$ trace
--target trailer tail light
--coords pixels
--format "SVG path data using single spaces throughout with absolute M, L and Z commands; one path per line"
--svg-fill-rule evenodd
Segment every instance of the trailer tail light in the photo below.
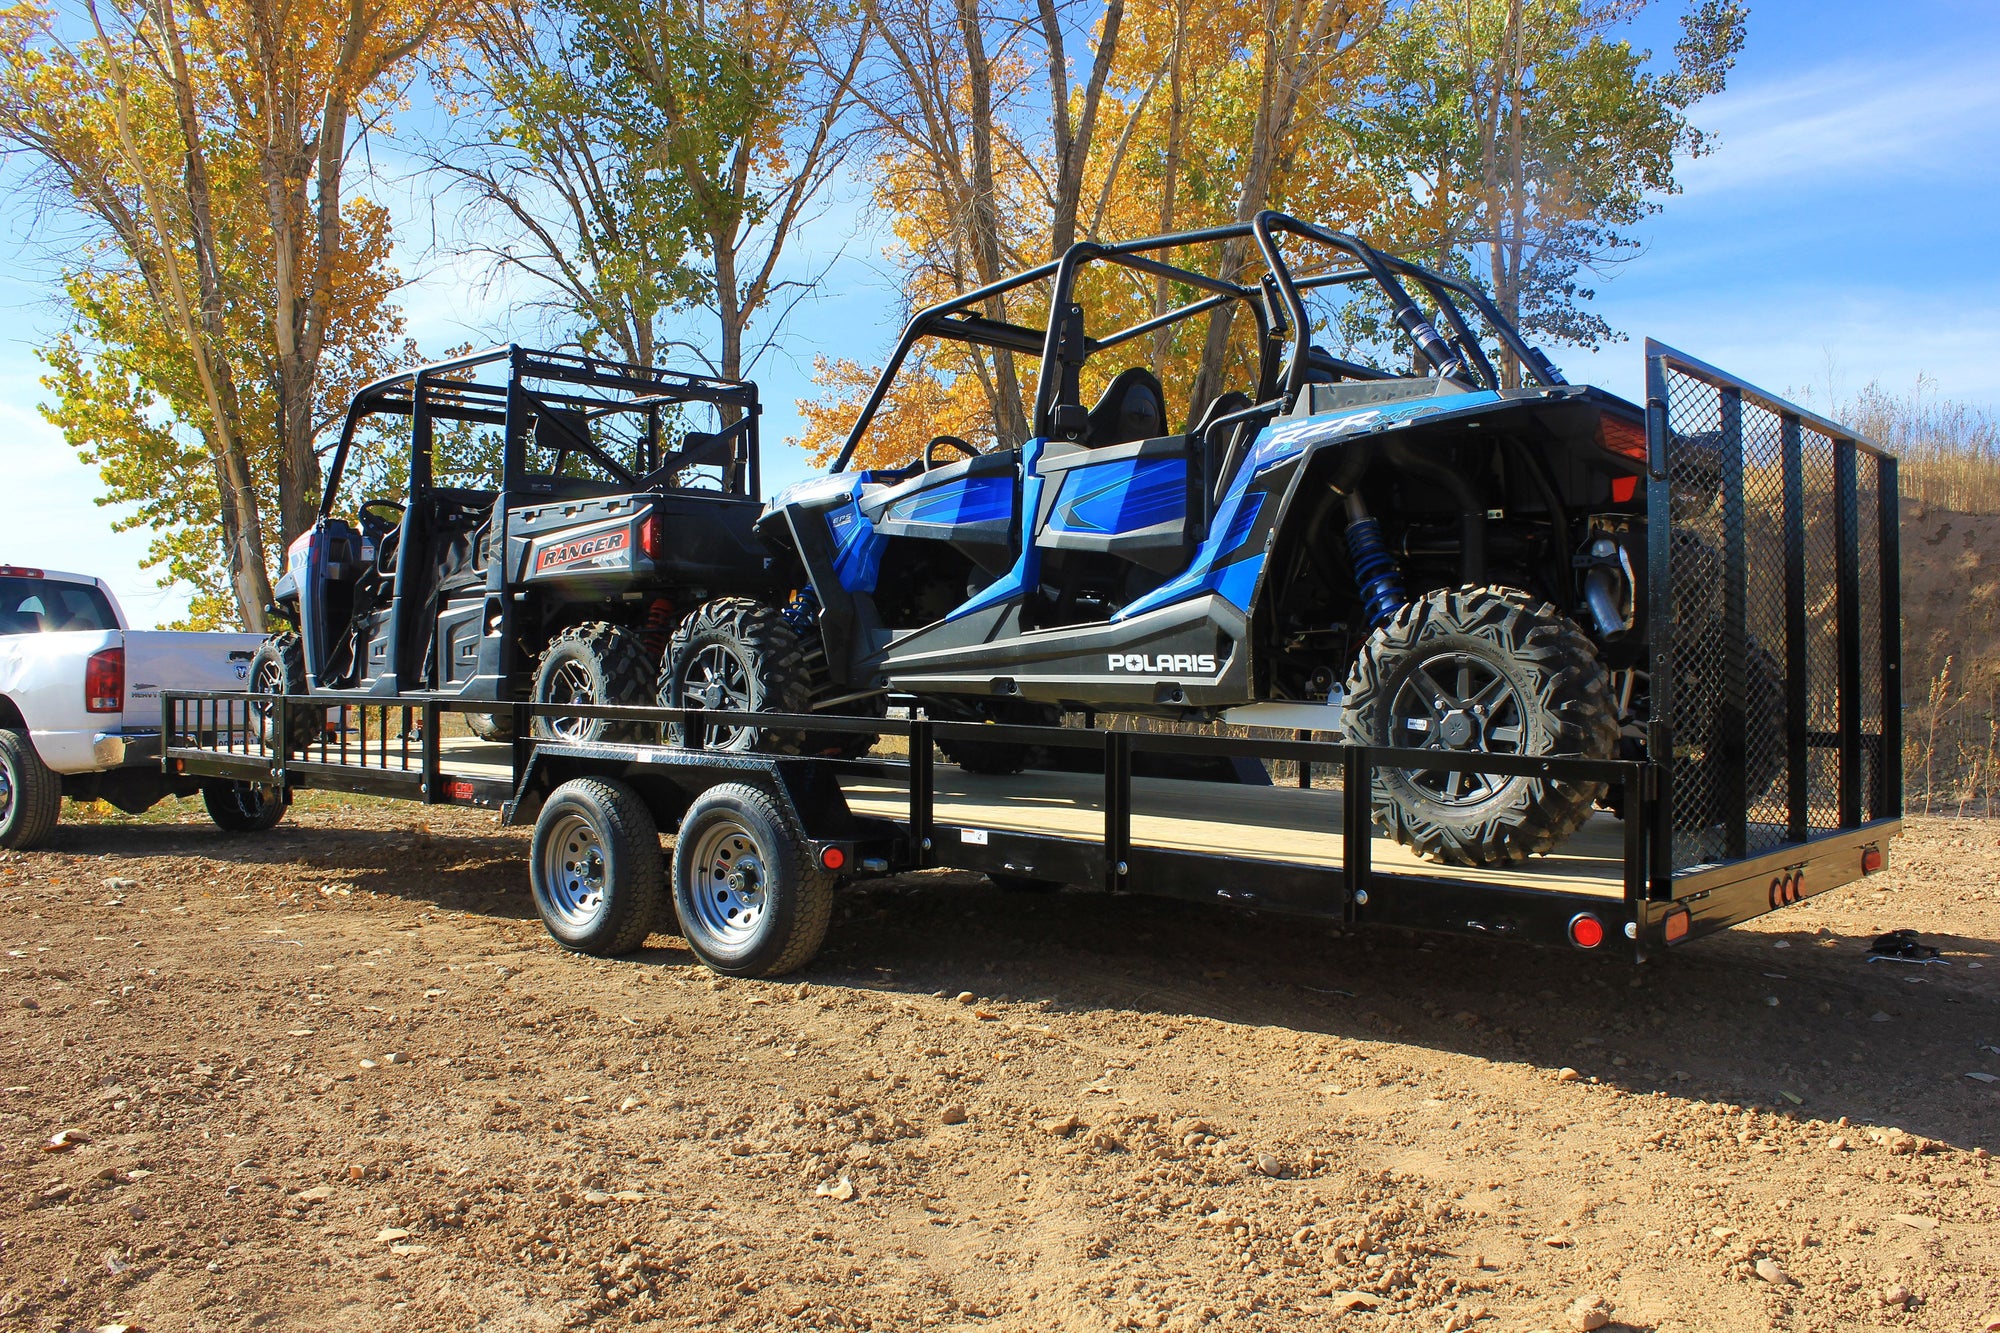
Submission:
M 1598 443 L 1606 451 L 1644 466 L 1649 462 L 1647 430 L 1643 423 L 1634 423 L 1606 412 L 1600 415 L 1598 422 Z
M 86 710 L 91 713 L 117 713 L 122 711 L 125 691 L 125 665 L 123 646 L 98 651 L 87 660 L 84 688 Z
M 1869 875 L 1880 872 L 1885 866 L 1886 860 L 1884 852 L 1878 847 L 1867 847 L 1862 850 L 1861 857 L 1861 867 L 1863 875 Z
M 13 577 L 39 579 L 44 577 L 44 571 L 38 568 L 20 567 L 5 565 L 0 565 L 0 577 Z
M 846 854 L 840 846 L 827 846 L 820 851 L 819 860 L 824 869 L 831 871 L 839 871 L 846 863 Z
M 1666 942 L 1670 944 L 1678 942 L 1688 936 L 1691 925 L 1691 913 L 1685 908 L 1675 908 L 1668 912 L 1663 921 L 1663 931 Z
M 664 545 L 660 521 L 657 513 L 649 512 L 641 522 L 638 532 L 638 544 L 641 551 L 647 558 L 658 560 Z
M 1580 949 L 1595 949 L 1601 945 L 1605 937 L 1605 928 L 1599 918 L 1589 913 L 1579 913 L 1571 919 L 1568 925 L 1568 933 L 1571 944 Z

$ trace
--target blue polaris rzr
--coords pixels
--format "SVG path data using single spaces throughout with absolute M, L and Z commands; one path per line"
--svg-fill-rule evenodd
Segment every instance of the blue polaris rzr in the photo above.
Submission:
M 911 321 L 829 475 L 781 492 L 759 524 L 765 543 L 795 559 L 800 588 L 786 614 L 813 657 L 821 706 L 860 710 L 896 691 L 942 717 L 1051 722 L 1066 712 L 1140 713 L 1338 734 L 1366 744 L 1493 753 L 1611 757 L 1645 738 L 1646 423 L 1640 407 L 1593 388 L 1570 386 L 1473 285 L 1378 252 L 1351 237 L 1270 212 L 1249 223 L 1120 244 L 1079 243 L 1056 262 L 921 312 Z M 1551 849 L 1586 821 L 1603 788 L 1526 778 L 1379 770 L 1378 817 L 1420 853 L 1462 864 L 1501 864 Z M 994 405 L 993 428 L 976 441 L 946 434 L 899 468 L 848 471 L 873 426 L 895 408 L 899 373 L 930 366 L 977 376 Z M 946 756 L 982 772 L 1018 771 L 1030 758 L 1023 746 L 958 743 Z M 1009 401 L 1018 361 L 1040 359 L 1033 401 Z M 1051 314 L 1038 328 L 1011 313 L 1031 303 Z

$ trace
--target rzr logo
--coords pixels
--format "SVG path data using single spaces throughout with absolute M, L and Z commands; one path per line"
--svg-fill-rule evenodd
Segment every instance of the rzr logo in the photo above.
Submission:
M 1115 672 L 1158 674 L 1179 673 L 1193 673 L 1213 675 L 1218 669 L 1215 654 L 1163 654 L 1156 656 L 1137 654 L 1108 654 L 1108 670 Z
M 627 544 L 627 534 L 623 529 L 595 537 L 566 543 L 544 549 L 537 558 L 536 566 L 537 572 L 624 550 Z

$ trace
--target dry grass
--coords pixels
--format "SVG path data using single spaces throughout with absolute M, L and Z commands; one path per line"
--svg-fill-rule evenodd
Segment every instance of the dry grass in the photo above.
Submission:
M 2000 514 L 2000 416 L 1991 410 L 1939 396 L 1935 382 L 1924 377 L 1909 394 L 1893 394 L 1874 384 L 1834 411 L 1834 417 L 1898 455 L 1901 462 L 1901 494 L 1924 505 L 1972 514 Z

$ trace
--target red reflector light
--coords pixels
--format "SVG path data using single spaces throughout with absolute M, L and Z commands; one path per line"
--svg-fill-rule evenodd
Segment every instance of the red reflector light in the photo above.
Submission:
M 663 545 L 659 517 L 655 514 L 649 513 L 639 526 L 638 541 L 641 552 L 650 559 L 658 559 Z
M 836 846 L 830 846 L 823 849 L 820 854 L 820 861 L 823 867 L 828 870 L 838 870 L 844 866 L 846 858 L 843 850 Z
M 1876 874 L 1883 869 L 1886 863 L 1886 857 L 1881 849 L 1873 847 L 1863 848 L 1861 859 L 1862 874 Z
M 84 690 L 87 711 L 91 713 L 116 713 L 122 711 L 125 686 L 125 669 L 124 650 L 121 646 L 98 651 L 87 660 Z
M 41 579 L 44 575 L 44 571 L 38 568 L 20 567 L 5 565 L 0 565 L 0 576 Z
M 1571 942 L 1577 947 L 1583 949 L 1593 949 L 1601 945 L 1605 937 L 1604 926 L 1598 918 L 1588 913 L 1580 913 L 1569 921 L 1568 932 Z
M 1612 478 L 1610 490 L 1612 502 L 1616 504 L 1627 504 L 1633 501 L 1637 493 L 1638 481 L 1637 476 L 1620 476 Z
M 1646 427 L 1641 423 L 1635 423 L 1607 413 L 1600 416 L 1598 424 L 1599 443 L 1606 451 L 1632 460 L 1642 465 L 1647 464 L 1649 455 Z
M 1688 935 L 1691 923 L 1691 913 L 1682 908 L 1669 912 L 1663 922 L 1665 940 L 1669 943 L 1677 942 Z

